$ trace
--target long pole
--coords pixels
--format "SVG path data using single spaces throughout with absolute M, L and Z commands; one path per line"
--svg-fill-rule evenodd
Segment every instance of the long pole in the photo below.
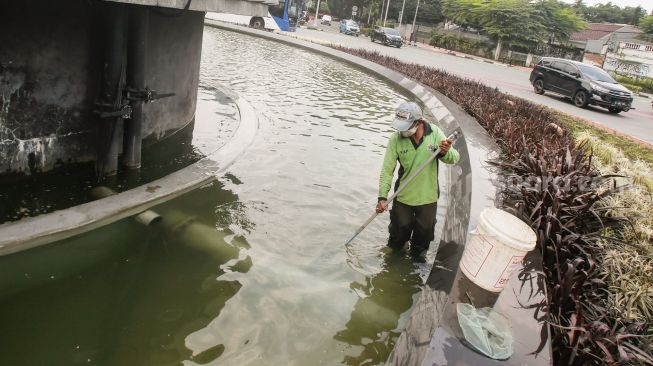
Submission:
M 387 0 L 382 0 L 382 4 L 380 9 L 381 11 L 381 12 L 379 20 L 380 25 L 383 18 L 384 14 L 385 2 Z
M 404 188 L 408 186 L 408 184 L 412 182 L 416 176 L 420 174 L 440 153 L 440 148 L 437 148 L 431 155 L 422 165 L 418 167 L 417 171 L 405 180 L 394 193 L 394 194 L 389 197 L 386 202 L 392 202 Z M 354 235 L 345 243 L 345 247 L 349 244 L 371 223 L 379 214 L 375 211 L 356 231 Z M 447 138 L 453 142 L 458 138 L 460 132 L 456 131 Z
M 401 11 L 399 21 L 399 28 L 401 27 L 403 18 L 404 11 L 405 5 L 406 0 L 403 0 L 402 8 Z
M 383 25 L 384 27 L 386 26 L 386 22 L 388 14 L 390 0 L 388 0 L 386 6 L 385 16 L 383 21 Z
M 314 25 L 316 28 L 318 23 L 318 19 L 320 4 L 320 0 L 318 0 L 316 9 L 316 13 L 314 21 Z M 287 1 L 289 0 L 285 0 Z
M 416 8 L 413 22 L 411 32 L 411 37 L 412 39 L 414 34 L 415 36 L 415 44 L 416 42 L 416 36 L 415 32 L 416 18 L 419 6 L 419 4 L 420 0 L 417 0 Z

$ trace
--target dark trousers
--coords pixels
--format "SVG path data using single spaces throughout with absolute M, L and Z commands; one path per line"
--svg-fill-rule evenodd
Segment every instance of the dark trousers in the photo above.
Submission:
M 401 249 L 409 239 L 411 244 L 410 248 L 413 253 L 418 254 L 429 248 L 430 243 L 434 238 L 434 228 L 436 223 L 437 203 L 415 206 L 410 206 L 394 200 L 392 208 L 390 211 L 390 220 L 388 246 L 394 249 Z

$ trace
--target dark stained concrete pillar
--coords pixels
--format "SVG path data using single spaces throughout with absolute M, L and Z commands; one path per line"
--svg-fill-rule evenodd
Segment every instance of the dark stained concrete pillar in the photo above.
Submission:
M 141 22 L 136 26 L 145 28 L 144 85 L 161 94 L 174 92 L 174 96 L 143 104 L 141 124 L 127 125 L 128 136 L 136 136 L 140 126 L 143 145 L 153 144 L 188 125 L 194 118 L 198 84 L 203 31 L 204 12 L 164 9 L 96 0 L 22 0 L 18 1 L 0 1 L 0 182 L 50 170 L 62 165 L 96 160 L 99 152 L 98 171 L 105 175 L 115 173 L 119 155 L 124 154 L 128 166 L 137 166 L 138 137 L 123 150 L 122 118 L 100 118 L 95 111 L 101 110 L 97 102 L 108 103 L 106 110 L 120 107 L 120 85 L 131 73 L 122 71 L 127 61 L 121 53 L 127 46 L 128 13 L 130 9 L 149 9 L 149 23 Z M 105 24 L 110 17 L 113 25 Z M 115 59 L 109 62 L 111 53 Z

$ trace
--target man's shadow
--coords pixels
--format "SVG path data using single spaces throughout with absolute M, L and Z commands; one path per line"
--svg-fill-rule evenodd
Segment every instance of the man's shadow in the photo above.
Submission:
M 420 291 L 423 281 L 418 272 L 418 265 L 420 260 L 408 255 L 404 252 L 395 250 L 383 254 L 382 270 L 378 274 L 367 278 L 365 284 L 354 282 L 349 286 L 361 296 L 355 305 L 345 329 L 336 333 L 334 339 L 352 346 L 362 346 L 362 350 L 358 356 L 345 356 L 343 363 L 347 365 L 366 365 L 381 364 L 385 362 L 393 349 L 401 331 L 398 327 L 401 314 L 410 309 L 414 301 L 414 295 Z

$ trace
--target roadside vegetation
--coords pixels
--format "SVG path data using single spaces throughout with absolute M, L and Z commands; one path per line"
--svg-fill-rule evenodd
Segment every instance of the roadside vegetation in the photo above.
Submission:
M 646 10 L 640 6 L 633 7 L 629 6 L 621 7 L 612 3 L 600 4 L 589 6 L 582 0 L 559 2 L 552 0 L 532 2 L 548 6 L 554 5 L 568 10 L 564 11 L 575 13 L 579 18 L 588 22 L 603 23 L 612 23 L 638 25 L 645 31 L 650 28 L 653 35 L 653 16 L 647 16 Z M 332 2 L 333 14 L 343 19 L 351 16 L 350 8 L 354 5 L 361 7 L 360 18 L 370 24 L 379 19 L 383 19 L 386 7 L 382 7 L 383 3 L 375 0 L 364 0 L 362 2 L 351 0 Z M 419 7 L 416 16 L 416 21 L 421 24 L 425 23 L 436 24 L 452 19 L 449 14 L 445 14 L 444 8 L 449 0 L 429 1 L 420 0 Z M 399 1 L 389 3 L 387 20 L 398 19 L 403 8 L 403 24 L 410 23 L 416 10 L 418 0 L 406 0 L 405 2 Z M 474 0 L 462 0 L 468 3 L 474 2 Z M 642 23 L 647 18 L 651 19 Z M 511 16 L 510 11 L 506 15 Z M 490 0 L 484 3 L 491 3 Z
M 496 46 L 495 54 L 498 59 L 502 46 L 515 47 L 522 49 L 534 49 L 538 44 L 555 41 L 563 43 L 567 41 L 572 33 L 585 27 L 585 22 L 577 15 L 576 10 L 561 2 L 552 0 L 533 2 L 526 0 L 443 0 L 442 10 L 443 14 L 463 28 L 472 28 L 485 35 L 495 42 Z
M 437 32 L 432 32 L 429 45 L 450 50 L 457 51 L 469 54 L 479 55 L 486 58 L 493 58 L 493 51 L 496 46 L 494 43 L 482 40 L 477 40 L 466 37 L 453 35 Z
M 635 92 L 653 93 L 653 79 L 644 77 L 640 78 L 635 78 L 630 76 L 618 75 L 614 75 L 615 80 L 619 82 L 632 91 Z
M 643 17 L 639 22 L 639 26 L 643 32 L 647 35 L 653 35 L 653 15 L 648 15 L 650 16 Z
M 653 149 L 649 148 L 644 145 L 637 142 L 628 137 L 620 135 L 615 131 L 611 131 L 607 129 L 597 127 L 588 122 L 561 112 L 551 109 L 551 112 L 556 115 L 561 124 L 567 127 L 572 133 L 576 137 L 582 133 L 585 132 L 590 134 L 605 144 L 616 148 L 630 160 L 642 160 L 653 167 Z
M 600 249 L 601 278 L 609 287 L 608 309 L 612 316 L 635 322 L 653 319 L 653 235 L 653 166 L 641 160 L 634 160 L 627 157 L 619 150 L 586 130 L 578 133 L 576 137 L 577 144 L 593 152 L 595 157 L 594 166 L 604 175 L 618 174 L 628 178 L 617 178 L 617 184 L 621 186 L 632 185 L 627 189 L 616 193 L 607 200 L 612 215 L 631 218 L 630 227 L 623 230 L 621 236 L 625 245 L 609 240 L 599 240 Z
M 513 96 L 508 95 L 478 82 L 458 77 L 437 69 L 403 62 L 374 52 L 338 48 L 343 51 L 372 61 L 399 72 L 447 96 L 475 118 L 497 142 L 503 153 L 500 160 L 492 163 L 499 168 L 504 179 L 500 197 L 504 207 L 518 215 L 536 231 L 548 290 L 548 304 L 539 304 L 547 309 L 552 337 L 554 364 L 567 365 L 653 365 L 653 201 L 653 152 L 624 138 L 614 136 L 584 122 Z

